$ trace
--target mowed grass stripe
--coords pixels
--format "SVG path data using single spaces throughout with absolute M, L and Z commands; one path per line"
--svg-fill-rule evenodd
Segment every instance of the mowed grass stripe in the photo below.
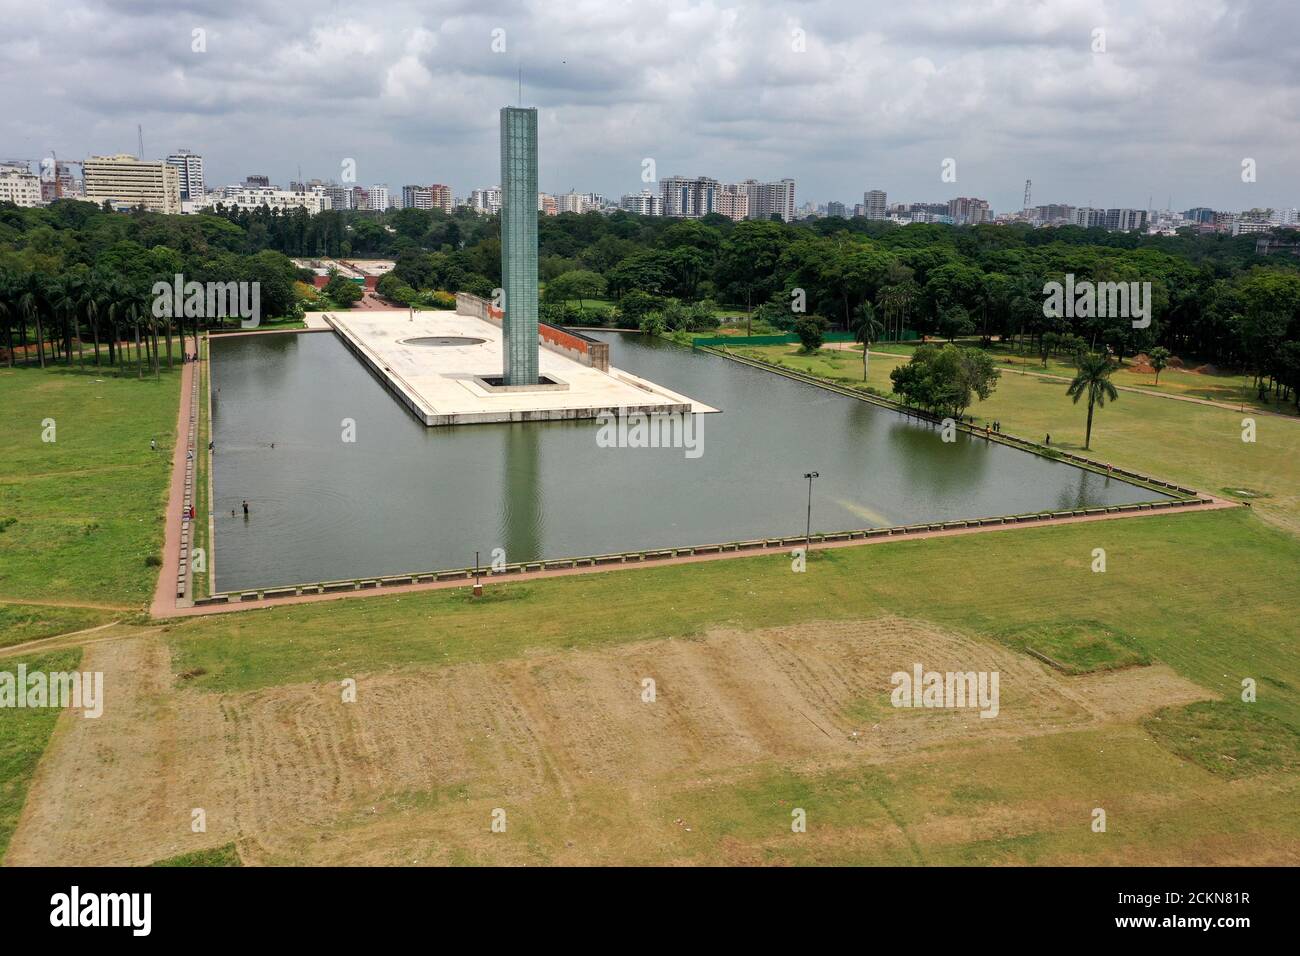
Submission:
M 712 627 L 759 628 L 819 619 L 860 619 L 889 614 L 932 622 L 990 640 L 1016 626 L 1047 622 L 1097 621 L 1128 634 L 1142 651 L 1217 694 L 1237 695 L 1244 676 L 1269 685 L 1258 706 L 1300 728 L 1300 648 L 1294 638 L 1300 599 L 1277 584 L 1300 576 L 1300 542 L 1243 510 L 1184 514 L 848 548 L 816 553 L 804 574 L 793 573 L 786 554 L 522 583 L 492 583 L 479 603 L 462 589 L 295 606 L 195 619 L 171 631 L 177 671 L 204 671 L 192 684 L 211 690 L 233 691 L 307 681 L 327 681 L 409 665 L 436 665 L 519 656 L 531 650 L 583 647 L 653 638 L 695 636 Z M 1108 550 L 1108 571 L 1097 575 L 1090 570 L 1091 551 L 1098 546 Z

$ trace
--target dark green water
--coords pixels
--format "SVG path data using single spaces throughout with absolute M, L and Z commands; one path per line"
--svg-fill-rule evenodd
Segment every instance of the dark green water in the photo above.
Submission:
M 427 428 L 413 419 L 338 342 L 332 333 L 216 338 L 212 346 L 216 584 L 219 590 L 460 567 L 501 547 L 508 562 L 803 534 L 808 470 L 821 473 L 813 489 L 812 530 L 828 531 L 1158 500 L 1156 492 L 962 434 L 954 443 L 942 443 L 938 429 L 889 411 L 710 355 L 634 335 L 596 333 L 611 344 L 611 363 L 723 410 L 703 417 L 700 458 L 672 448 L 604 448 L 597 446 L 598 423 L 591 421 Z M 343 419 L 355 419 L 356 442 L 343 442 Z M 252 514 L 244 520 L 240 503 L 247 498 Z

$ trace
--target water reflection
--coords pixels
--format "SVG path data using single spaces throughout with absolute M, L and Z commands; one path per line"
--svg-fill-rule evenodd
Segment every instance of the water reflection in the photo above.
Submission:
M 1149 491 L 964 434 L 944 444 L 935 426 L 763 371 L 638 335 L 595 334 L 610 343 L 612 364 L 724 410 L 703 418 L 702 456 L 688 459 L 682 449 L 599 449 L 596 422 L 523 423 L 427 429 L 410 416 L 331 334 L 244 336 L 213 341 L 215 473 L 217 587 L 221 590 L 469 565 L 477 549 L 489 561 L 492 548 L 503 547 L 510 562 L 800 534 L 804 531 L 807 486 L 801 474 L 818 470 L 811 517 L 814 532 L 1124 503 L 1157 498 Z M 228 518 L 246 497 L 253 510 L 248 522 Z M 356 442 L 340 440 L 345 418 L 356 422 Z

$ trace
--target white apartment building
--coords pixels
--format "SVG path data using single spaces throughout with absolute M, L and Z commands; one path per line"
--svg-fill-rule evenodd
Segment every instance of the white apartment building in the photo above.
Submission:
M 20 163 L 0 165 L 0 203 L 10 202 L 22 207 L 36 207 L 42 204 L 42 193 L 40 177 L 30 172 L 29 165 Z
M 287 212 L 299 208 L 305 208 L 309 214 L 314 215 L 331 208 L 331 201 L 326 191 L 320 188 L 308 190 L 281 190 L 274 187 L 246 186 L 226 188 L 224 198 L 218 199 L 224 206 L 248 209 L 255 209 L 265 206 Z
M 177 167 L 165 161 L 146 161 L 127 154 L 119 154 L 112 156 L 91 156 L 83 164 L 85 199 L 98 203 L 107 201 L 118 208 L 131 208 L 141 206 L 150 211 L 168 214 L 181 213 L 180 176 Z
M 471 194 L 468 205 L 477 212 L 493 215 L 500 212 L 501 204 L 501 189 L 499 185 L 494 187 L 474 189 Z
M 374 210 L 382 211 L 388 208 L 389 200 L 389 193 L 387 185 L 374 185 L 369 188 L 367 195 L 367 209 Z
M 651 190 L 645 189 L 636 194 L 624 195 L 620 201 L 620 207 L 624 210 L 646 216 L 664 216 L 664 206 L 662 197 L 653 193 Z
M 199 201 L 206 195 L 203 157 L 186 149 L 181 149 L 167 157 L 166 162 L 176 167 L 179 171 L 181 196 L 182 201 Z

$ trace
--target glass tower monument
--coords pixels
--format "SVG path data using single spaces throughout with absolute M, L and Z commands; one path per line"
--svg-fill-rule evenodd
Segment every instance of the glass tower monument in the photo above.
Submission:
M 538 217 L 537 110 L 533 108 L 505 107 L 500 112 L 501 185 L 501 234 L 504 360 L 503 377 L 505 386 L 538 385 L 539 346 L 538 329 Z

